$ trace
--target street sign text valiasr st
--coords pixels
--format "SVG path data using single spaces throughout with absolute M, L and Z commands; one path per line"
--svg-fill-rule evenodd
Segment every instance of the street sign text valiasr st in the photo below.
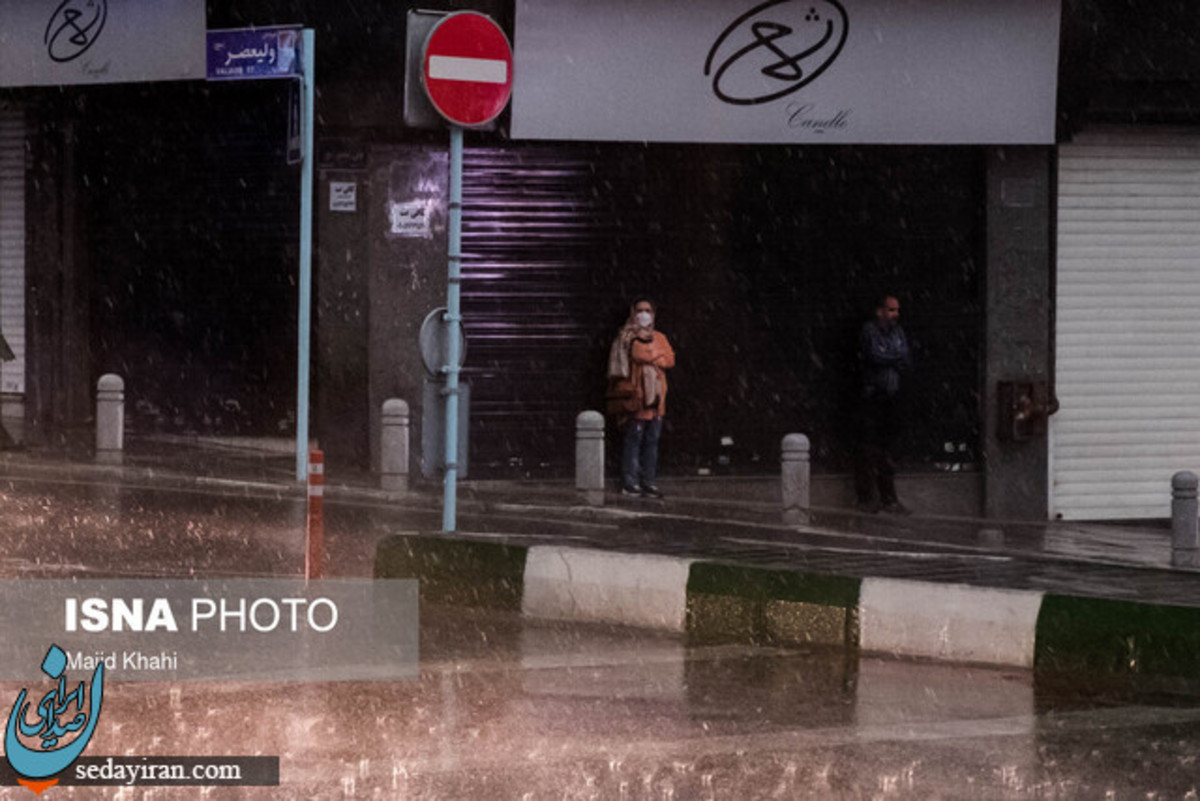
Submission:
M 427 38 L 422 55 L 422 79 L 427 95 L 437 111 L 452 124 L 467 127 L 480 126 L 492 121 L 503 111 L 510 97 L 513 83 L 512 50 L 504 31 L 490 18 L 477 12 L 463 11 L 447 15 L 436 24 Z

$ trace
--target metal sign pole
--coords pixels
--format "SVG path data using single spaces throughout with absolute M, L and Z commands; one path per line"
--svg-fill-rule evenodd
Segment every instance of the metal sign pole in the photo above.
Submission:
M 457 335 L 461 317 L 460 291 L 461 281 L 461 234 L 463 129 L 453 123 L 450 127 L 450 186 L 447 309 L 445 317 L 447 363 L 442 369 L 446 376 L 445 474 L 444 479 L 443 530 L 447 533 L 456 531 L 456 509 L 459 399 L 460 343 Z
M 296 477 L 298 481 L 306 481 L 309 438 L 310 352 L 311 340 L 312 254 L 313 186 L 314 164 L 314 95 L 315 75 L 314 30 L 305 28 L 301 33 L 302 82 L 301 191 L 299 278 L 299 309 L 297 375 L 296 446 Z

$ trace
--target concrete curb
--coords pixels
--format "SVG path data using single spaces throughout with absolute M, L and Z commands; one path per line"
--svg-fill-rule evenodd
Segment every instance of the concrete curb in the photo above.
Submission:
M 630 625 L 683 634 L 689 643 L 743 642 L 770 645 L 817 645 L 906 658 L 1033 670 L 1037 675 L 1110 688 L 1153 679 L 1161 687 L 1185 692 L 1200 675 L 1200 609 L 918 581 L 850 577 L 747 567 L 678 557 L 552 546 L 517 547 L 482 541 L 413 534 L 392 536 L 379 543 L 376 576 L 418 578 L 424 600 L 517 610 L 535 618 Z
M 1043 596 L 1042 592 L 1007 590 L 901 580 L 868 578 L 863 580 L 860 603 L 861 625 L 861 646 L 864 651 L 946 661 L 1033 668 L 1038 615 Z
M 527 617 L 613 623 L 677 632 L 684 632 L 687 607 L 687 588 L 690 560 L 674 557 L 644 554 L 631 554 L 552 546 L 534 546 L 529 549 L 525 565 L 522 611 Z

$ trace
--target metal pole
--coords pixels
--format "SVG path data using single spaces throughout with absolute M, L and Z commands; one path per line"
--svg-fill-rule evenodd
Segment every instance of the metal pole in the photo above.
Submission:
M 324 477 L 324 456 L 321 450 L 312 450 L 310 457 L 311 461 L 309 465 L 307 495 L 307 510 L 305 580 L 324 578 L 324 535 L 323 512 Z
M 457 125 L 450 125 L 450 184 L 447 312 L 445 316 L 447 351 L 447 363 L 442 369 L 446 376 L 446 426 L 443 525 L 443 532 L 454 532 L 456 528 L 456 506 L 458 438 L 459 379 L 460 344 L 458 334 L 461 319 L 460 300 L 461 266 L 461 232 L 463 129 Z
M 312 277 L 312 248 L 314 129 L 315 40 L 313 29 L 303 29 L 302 34 L 301 54 L 302 60 L 301 90 L 302 94 L 301 179 L 298 352 L 297 361 L 296 460 L 296 480 L 306 480 L 309 427 L 310 361 Z

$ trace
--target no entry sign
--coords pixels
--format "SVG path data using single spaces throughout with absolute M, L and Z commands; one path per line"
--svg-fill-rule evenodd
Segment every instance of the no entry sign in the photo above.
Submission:
M 512 50 L 504 31 L 490 18 L 477 12 L 464 11 L 447 15 L 431 31 L 426 41 L 422 58 L 422 77 L 426 92 L 435 109 L 451 123 L 467 127 L 483 125 L 498 117 L 508 102 L 512 87 Z

